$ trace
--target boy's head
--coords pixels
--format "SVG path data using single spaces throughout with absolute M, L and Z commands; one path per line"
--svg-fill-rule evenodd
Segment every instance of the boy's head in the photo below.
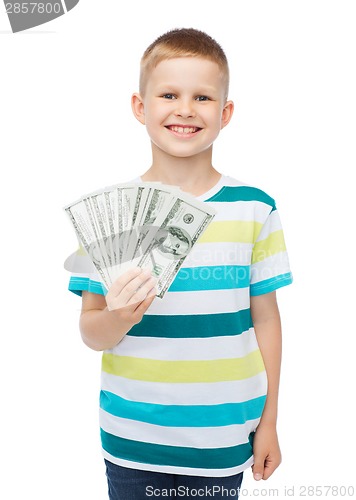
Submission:
M 206 59 L 216 63 L 220 68 L 225 86 L 225 97 L 227 100 L 229 84 L 229 71 L 227 58 L 222 48 L 212 37 L 201 31 L 191 28 L 173 29 L 172 30 L 160 36 L 146 49 L 141 60 L 140 79 L 140 94 L 144 96 L 146 84 L 152 70 L 161 62 L 165 60 L 182 57 L 197 57 Z

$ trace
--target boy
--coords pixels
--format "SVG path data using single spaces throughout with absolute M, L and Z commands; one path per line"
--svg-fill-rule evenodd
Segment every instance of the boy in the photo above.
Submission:
M 177 29 L 164 34 L 147 48 L 141 62 L 140 89 L 131 97 L 134 116 L 146 127 L 152 146 L 152 165 L 144 174 L 132 182 L 156 181 L 179 186 L 184 191 L 213 206 L 217 211 L 214 220 L 188 256 L 164 298 L 155 300 L 155 280 L 148 270 L 132 269 L 120 277 L 103 296 L 96 274 L 71 278 L 70 289 L 82 295 L 81 334 L 86 345 L 103 353 L 100 417 L 102 446 L 106 464 L 110 500 L 142 499 L 151 496 L 177 496 L 211 498 L 237 498 L 244 470 L 252 465 L 255 480 L 267 479 L 279 465 L 281 458 L 276 431 L 277 403 L 281 354 L 281 328 L 275 290 L 292 282 L 282 229 L 274 200 L 261 190 L 245 185 L 233 178 L 219 173 L 212 165 L 213 142 L 232 117 L 234 105 L 228 98 L 229 71 L 225 54 L 216 41 L 203 32 L 192 29 Z

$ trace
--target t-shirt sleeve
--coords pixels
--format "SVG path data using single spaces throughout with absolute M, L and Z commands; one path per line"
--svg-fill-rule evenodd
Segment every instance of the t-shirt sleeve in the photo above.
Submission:
M 255 296 L 265 294 L 292 283 L 293 279 L 291 271 L 282 227 L 279 215 L 275 205 L 274 204 L 255 242 L 252 253 L 250 288 L 250 295 Z
M 84 250 L 80 247 L 77 251 L 70 255 L 66 260 L 64 264 L 65 269 L 71 273 L 69 281 L 68 290 L 80 296 L 82 295 L 82 291 L 86 291 L 97 294 L 106 295 L 107 291 L 105 286 L 102 281 L 92 262 Z

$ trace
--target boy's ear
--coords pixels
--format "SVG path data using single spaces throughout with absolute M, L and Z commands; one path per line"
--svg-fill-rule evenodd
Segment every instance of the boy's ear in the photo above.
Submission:
M 230 121 L 232 117 L 234 110 L 234 105 L 233 101 L 227 101 L 224 106 L 222 113 L 221 122 L 221 129 L 225 127 Z
M 138 93 L 134 93 L 132 96 L 131 101 L 131 105 L 133 113 L 138 121 L 143 124 L 145 124 L 145 120 L 144 105 L 142 96 Z

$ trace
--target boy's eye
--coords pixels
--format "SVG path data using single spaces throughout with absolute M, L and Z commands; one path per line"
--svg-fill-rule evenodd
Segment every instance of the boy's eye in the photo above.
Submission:
M 175 99 L 175 95 L 173 94 L 168 93 L 161 96 L 164 98 L 167 99 Z
M 202 95 L 201 96 L 197 96 L 196 99 L 198 101 L 208 101 L 209 99 L 209 97 Z

